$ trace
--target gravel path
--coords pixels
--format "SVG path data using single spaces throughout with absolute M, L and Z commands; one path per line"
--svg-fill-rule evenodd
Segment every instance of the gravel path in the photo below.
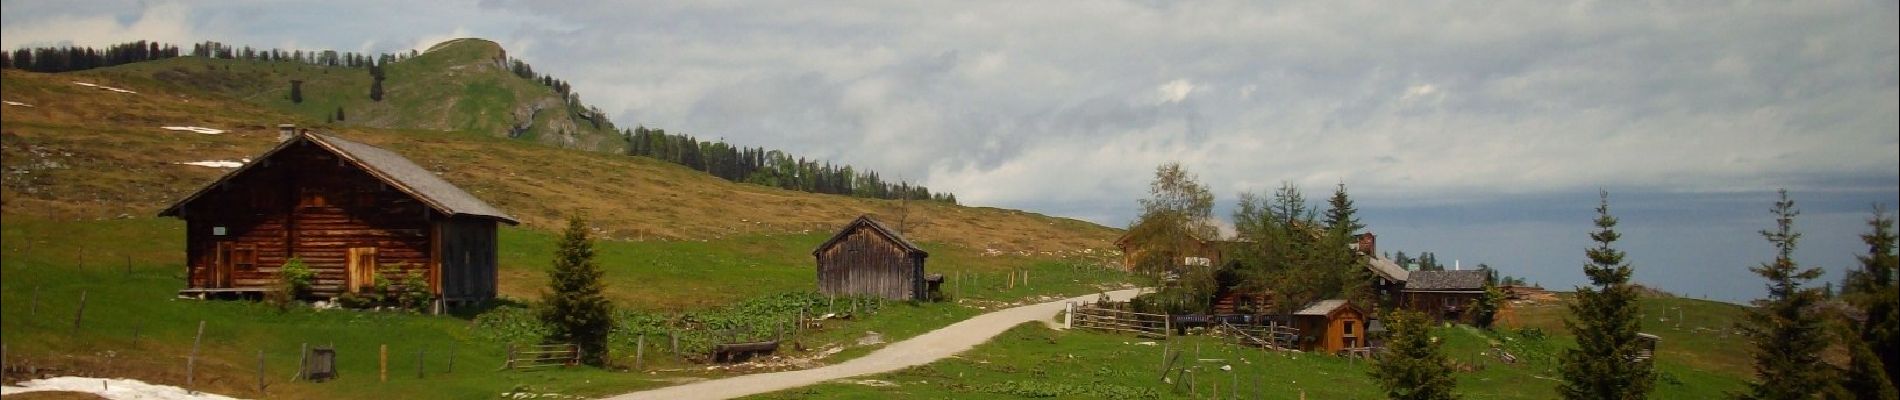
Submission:
M 1015 326 L 1025 322 L 1049 319 L 1064 309 L 1066 302 L 1093 302 L 1098 296 L 1092 294 L 1068 299 L 1004 309 L 980 315 L 910 339 L 890 344 L 867 355 L 838 364 L 813 369 L 756 374 L 695 382 L 688 384 L 625 394 L 607 398 L 615 400 L 652 399 L 726 399 L 771 392 L 819 383 L 831 380 L 892 371 L 912 366 L 927 364 L 970 349 Z M 1115 301 L 1125 300 L 1135 296 L 1137 289 L 1107 292 Z

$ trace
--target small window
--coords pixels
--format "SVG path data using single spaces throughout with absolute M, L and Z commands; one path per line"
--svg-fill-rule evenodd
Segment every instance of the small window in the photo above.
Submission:
M 257 266 L 257 253 L 255 245 L 243 244 L 233 248 L 231 258 L 234 269 L 241 271 L 255 271 Z
M 1357 321 L 1351 320 L 1343 321 L 1343 334 L 1349 337 L 1354 336 L 1355 328 Z

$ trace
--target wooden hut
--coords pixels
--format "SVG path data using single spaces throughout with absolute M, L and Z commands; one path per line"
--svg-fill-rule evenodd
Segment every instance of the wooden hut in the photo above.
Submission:
M 1363 310 L 1342 299 L 1318 301 L 1294 313 L 1294 326 L 1300 329 L 1300 334 L 1311 339 L 1302 342 L 1302 348 L 1307 351 L 1323 351 L 1327 354 L 1334 354 L 1344 350 L 1368 347 L 1366 327 L 1367 317 Z
M 1455 270 L 1453 271 L 1410 271 L 1403 289 L 1404 299 L 1401 305 L 1407 309 L 1424 313 L 1439 321 L 1468 321 L 1473 316 L 1468 312 L 1474 301 L 1482 296 L 1489 273 L 1484 270 Z
M 896 300 L 924 300 L 928 298 L 924 268 L 928 253 L 906 240 L 898 233 L 865 215 L 854 220 L 812 252 L 816 260 L 818 285 L 821 293 L 837 295 L 867 295 Z
M 382 273 L 421 273 L 429 283 L 438 306 L 493 299 L 496 294 L 497 223 L 517 224 L 516 220 L 401 156 L 386 150 L 332 136 L 309 133 L 290 133 L 287 128 L 280 144 L 159 213 L 186 220 L 186 286 L 182 295 L 253 295 L 272 290 L 281 265 L 296 256 L 317 273 L 311 295 L 324 298 L 361 290 Z

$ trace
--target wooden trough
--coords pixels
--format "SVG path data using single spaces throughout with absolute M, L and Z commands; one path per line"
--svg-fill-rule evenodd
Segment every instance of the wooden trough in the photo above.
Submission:
M 716 344 L 711 352 L 714 363 L 733 363 L 746 361 L 757 355 L 775 353 L 779 345 L 779 340 L 768 341 Z

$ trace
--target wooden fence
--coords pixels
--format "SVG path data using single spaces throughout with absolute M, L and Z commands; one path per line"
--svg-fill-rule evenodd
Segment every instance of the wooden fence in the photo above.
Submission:
M 1220 323 L 1225 330 L 1233 333 L 1237 344 L 1276 350 L 1289 350 L 1298 348 L 1299 329 L 1269 321 L 1268 325 L 1244 326 L 1237 326 L 1224 321 Z
M 1070 322 L 1073 327 L 1118 332 L 1132 333 L 1138 336 L 1167 339 L 1172 326 L 1167 315 L 1143 313 L 1083 305 L 1073 305 Z
M 556 366 L 571 366 L 579 364 L 581 352 L 576 344 L 553 344 L 551 345 L 531 345 L 518 348 L 513 345 L 508 345 L 508 353 L 504 369 L 529 368 Z

